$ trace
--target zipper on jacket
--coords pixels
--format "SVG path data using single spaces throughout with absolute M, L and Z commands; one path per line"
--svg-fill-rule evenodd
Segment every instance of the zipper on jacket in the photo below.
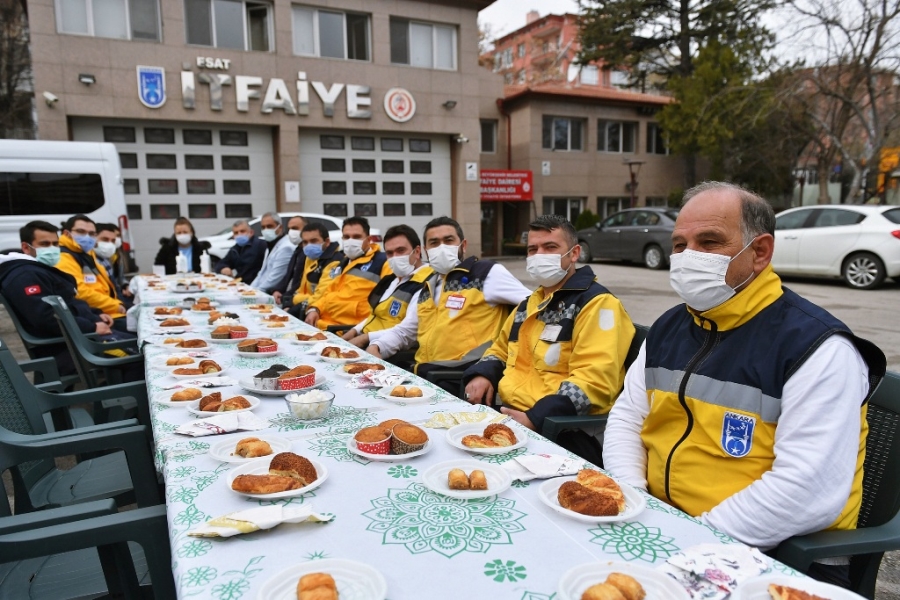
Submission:
M 686 414 L 688 422 L 685 432 L 672 448 L 667 458 L 665 470 L 665 492 L 668 502 L 673 502 L 670 493 L 670 472 L 672 460 L 675 452 L 678 448 L 689 436 L 693 427 L 693 415 L 687 405 L 685 397 L 687 384 L 692 371 L 710 354 L 718 339 L 717 325 L 712 321 L 708 321 L 710 325 L 710 330 L 700 349 L 691 359 L 685 368 L 683 377 L 679 387 L 678 400 Z

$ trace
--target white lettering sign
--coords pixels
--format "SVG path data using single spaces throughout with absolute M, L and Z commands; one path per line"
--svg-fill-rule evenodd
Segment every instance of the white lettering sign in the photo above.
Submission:
M 230 68 L 231 59 L 225 59 L 210 57 L 201 57 L 197 56 L 196 61 L 197 67 L 206 69 L 227 70 Z

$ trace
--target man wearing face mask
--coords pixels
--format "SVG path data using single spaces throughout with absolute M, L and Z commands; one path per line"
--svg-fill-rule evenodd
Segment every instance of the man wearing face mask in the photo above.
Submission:
M 415 372 L 424 376 L 432 369 L 467 366 L 479 358 L 499 334 L 510 310 L 531 293 L 503 265 L 474 257 L 465 258 L 466 241 L 460 226 L 455 220 L 444 216 L 432 220 L 426 225 L 424 233 L 426 250 L 430 266 L 435 272 L 420 292 L 400 324 L 385 331 L 366 350 L 385 359 L 419 341 L 415 357 Z
M 344 220 L 342 227 L 342 248 L 345 258 L 339 262 L 333 262 L 326 267 L 315 292 L 308 302 L 305 319 L 306 323 L 323 329 L 335 325 L 353 325 L 369 316 L 371 309 L 368 303 L 368 297 L 378 282 L 386 275 L 390 273 L 387 257 L 377 244 L 373 244 L 369 241 L 370 227 L 367 219 L 360 217 L 351 217 Z
M 260 222 L 263 239 L 271 245 L 265 256 L 263 264 L 256 278 L 252 281 L 251 286 L 266 293 L 274 292 L 287 271 L 296 247 L 290 235 L 281 235 L 282 226 L 281 217 L 274 212 L 264 214 Z M 289 223 L 289 230 L 300 231 L 305 223 L 302 217 L 294 216 Z M 294 227 L 290 230 L 290 222 L 294 222 Z
M 482 359 L 464 372 L 466 400 L 475 404 L 490 404 L 500 396 L 503 404 L 501 411 L 526 427 L 540 432 L 545 418 L 552 416 L 569 416 L 607 413 L 621 390 L 625 374 L 624 363 L 635 329 L 621 302 L 597 281 L 590 266 L 575 267 L 581 252 L 575 228 L 567 219 L 555 215 L 542 215 L 529 225 L 526 271 L 539 285 L 536 291 L 520 303 Z M 566 431 L 559 435 L 558 444 L 596 464 L 601 465 L 601 448 L 597 439 L 581 431 Z
M 240 279 L 245 282 L 250 282 L 254 280 L 262 266 L 268 246 L 265 240 L 256 237 L 253 230 L 246 219 L 239 219 L 233 224 L 232 229 L 235 244 L 229 251 L 224 258 L 218 261 L 213 268 L 213 272 Z
M 68 219 L 64 225 L 63 234 L 59 240 L 61 255 L 56 267 L 74 278 L 78 287 L 77 298 L 87 303 L 91 308 L 100 310 L 113 319 L 112 328 L 126 333 L 125 306 L 122 299 L 117 295 L 116 288 L 106 270 L 98 261 L 94 251 L 98 234 L 94 221 L 81 213 Z
M 115 267 L 112 261 L 116 252 L 116 229 L 115 225 L 107 223 L 96 223 L 97 237 L 97 242 L 94 251 L 96 260 L 106 271 L 115 288 L 117 297 L 121 299 L 127 310 L 133 305 L 133 297 L 130 291 L 120 285 L 115 276 Z
M 290 308 L 290 295 L 285 298 L 285 294 L 292 284 L 299 285 L 306 257 L 303 251 L 302 236 L 302 231 L 307 224 L 304 218 L 299 216 L 295 216 L 288 220 L 288 229 L 286 235 L 290 241 L 293 248 L 290 260 L 281 279 L 274 287 L 272 294 L 275 299 L 275 303 L 280 305 L 284 308 Z
M 332 263 L 339 263 L 344 259 L 344 255 L 339 249 L 339 243 L 330 241 L 328 231 L 322 223 L 309 223 L 303 227 L 300 233 L 300 245 L 295 252 L 296 262 L 289 268 L 288 279 L 283 285 L 282 307 L 295 317 L 304 319 L 308 302 L 315 292 L 326 267 Z
M 604 440 L 604 464 L 615 475 L 744 543 L 765 550 L 792 536 L 824 530 L 855 529 L 860 506 L 865 437 L 867 433 L 866 402 L 885 373 L 885 356 L 872 344 L 859 338 L 831 314 L 783 287 L 770 263 L 774 246 L 774 211 L 764 199 L 734 184 L 707 182 L 688 190 L 672 235 L 671 284 L 686 303 L 664 313 L 651 328 L 641 351 L 626 375 L 624 391 L 611 410 Z M 847 565 L 816 565 L 817 576 L 841 580 L 847 576 Z
M 365 348 L 371 343 L 376 343 L 382 331 L 399 324 L 403 319 L 413 299 L 433 272 L 431 268 L 421 262 L 422 249 L 419 238 L 413 229 L 407 225 L 397 225 L 388 229 L 384 236 L 384 248 L 392 273 L 382 278 L 370 294 L 368 300 L 372 315 L 344 334 L 344 338 L 360 348 Z

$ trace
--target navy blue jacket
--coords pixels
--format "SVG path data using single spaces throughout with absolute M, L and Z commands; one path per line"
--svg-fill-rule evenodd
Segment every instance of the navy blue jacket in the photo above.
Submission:
M 214 273 L 219 273 L 223 268 L 227 267 L 235 271 L 242 281 L 248 284 L 254 280 L 261 269 L 267 250 L 267 242 L 261 238 L 254 235 L 246 245 L 242 246 L 234 245 L 229 251 L 224 258 L 217 262 L 213 269 Z

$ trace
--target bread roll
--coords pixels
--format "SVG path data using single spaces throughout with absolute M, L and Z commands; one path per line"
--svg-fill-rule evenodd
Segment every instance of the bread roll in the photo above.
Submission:
M 406 386 L 398 385 L 391 390 L 390 395 L 394 397 L 405 397 L 407 390 Z
M 488 484 L 484 472 L 480 470 L 473 470 L 469 476 L 470 485 L 470 489 L 475 490 L 488 490 Z
M 417 397 L 422 397 L 423 395 L 422 390 L 415 386 L 407 388 L 404 397 L 410 398 Z
M 617 502 L 611 497 L 594 491 L 574 481 L 567 481 L 560 486 L 557 497 L 560 506 L 578 513 L 591 516 L 613 516 L 619 514 Z
M 463 470 L 459 469 L 451 469 L 448 474 L 448 487 L 453 490 L 470 490 L 470 485 L 469 478 Z
M 275 455 L 270 463 L 269 470 L 270 474 L 289 477 L 301 482 L 302 486 L 308 485 L 314 482 L 318 477 L 315 468 L 310 461 L 306 458 L 290 452 L 283 452 Z
M 464 446 L 474 448 L 494 448 L 499 447 L 495 442 L 482 436 L 472 435 L 466 435 L 461 440 L 461 442 Z
M 268 494 L 298 489 L 303 487 L 301 483 L 293 478 L 268 474 L 270 475 L 238 475 L 232 483 L 232 489 L 238 492 L 256 494 Z
M 338 600 L 338 594 L 335 581 L 331 575 L 324 573 L 310 573 L 300 578 L 297 585 L 297 596 L 298 600 Z
M 616 588 L 626 600 L 644 600 L 646 595 L 645 591 L 639 582 L 634 578 L 625 574 L 614 572 L 607 575 L 606 583 Z
M 254 437 L 241 439 L 236 446 L 234 454 L 246 458 L 252 458 L 266 456 L 272 454 L 272 449 L 269 443 Z
M 202 393 L 201 390 L 194 388 L 188 388 L 183 390 L 173 393 L 171 397 L 171 401 L 175 401 L 179 402 L 184 401 L 191 401 L 196 400 L 202 397 Z
M 499 446 L 505 447 L 513 445 L 517 443 L 517 439 L 515 433 L 507 426 L 501 423 L 494 423 L 487 426 L 484 431 L 484 436 L 492 441 Z
M 581 595 L 581 600 L 626 600 L 626 599 L 617 588 L 607 583 L 601 583 L 590 587 Z

